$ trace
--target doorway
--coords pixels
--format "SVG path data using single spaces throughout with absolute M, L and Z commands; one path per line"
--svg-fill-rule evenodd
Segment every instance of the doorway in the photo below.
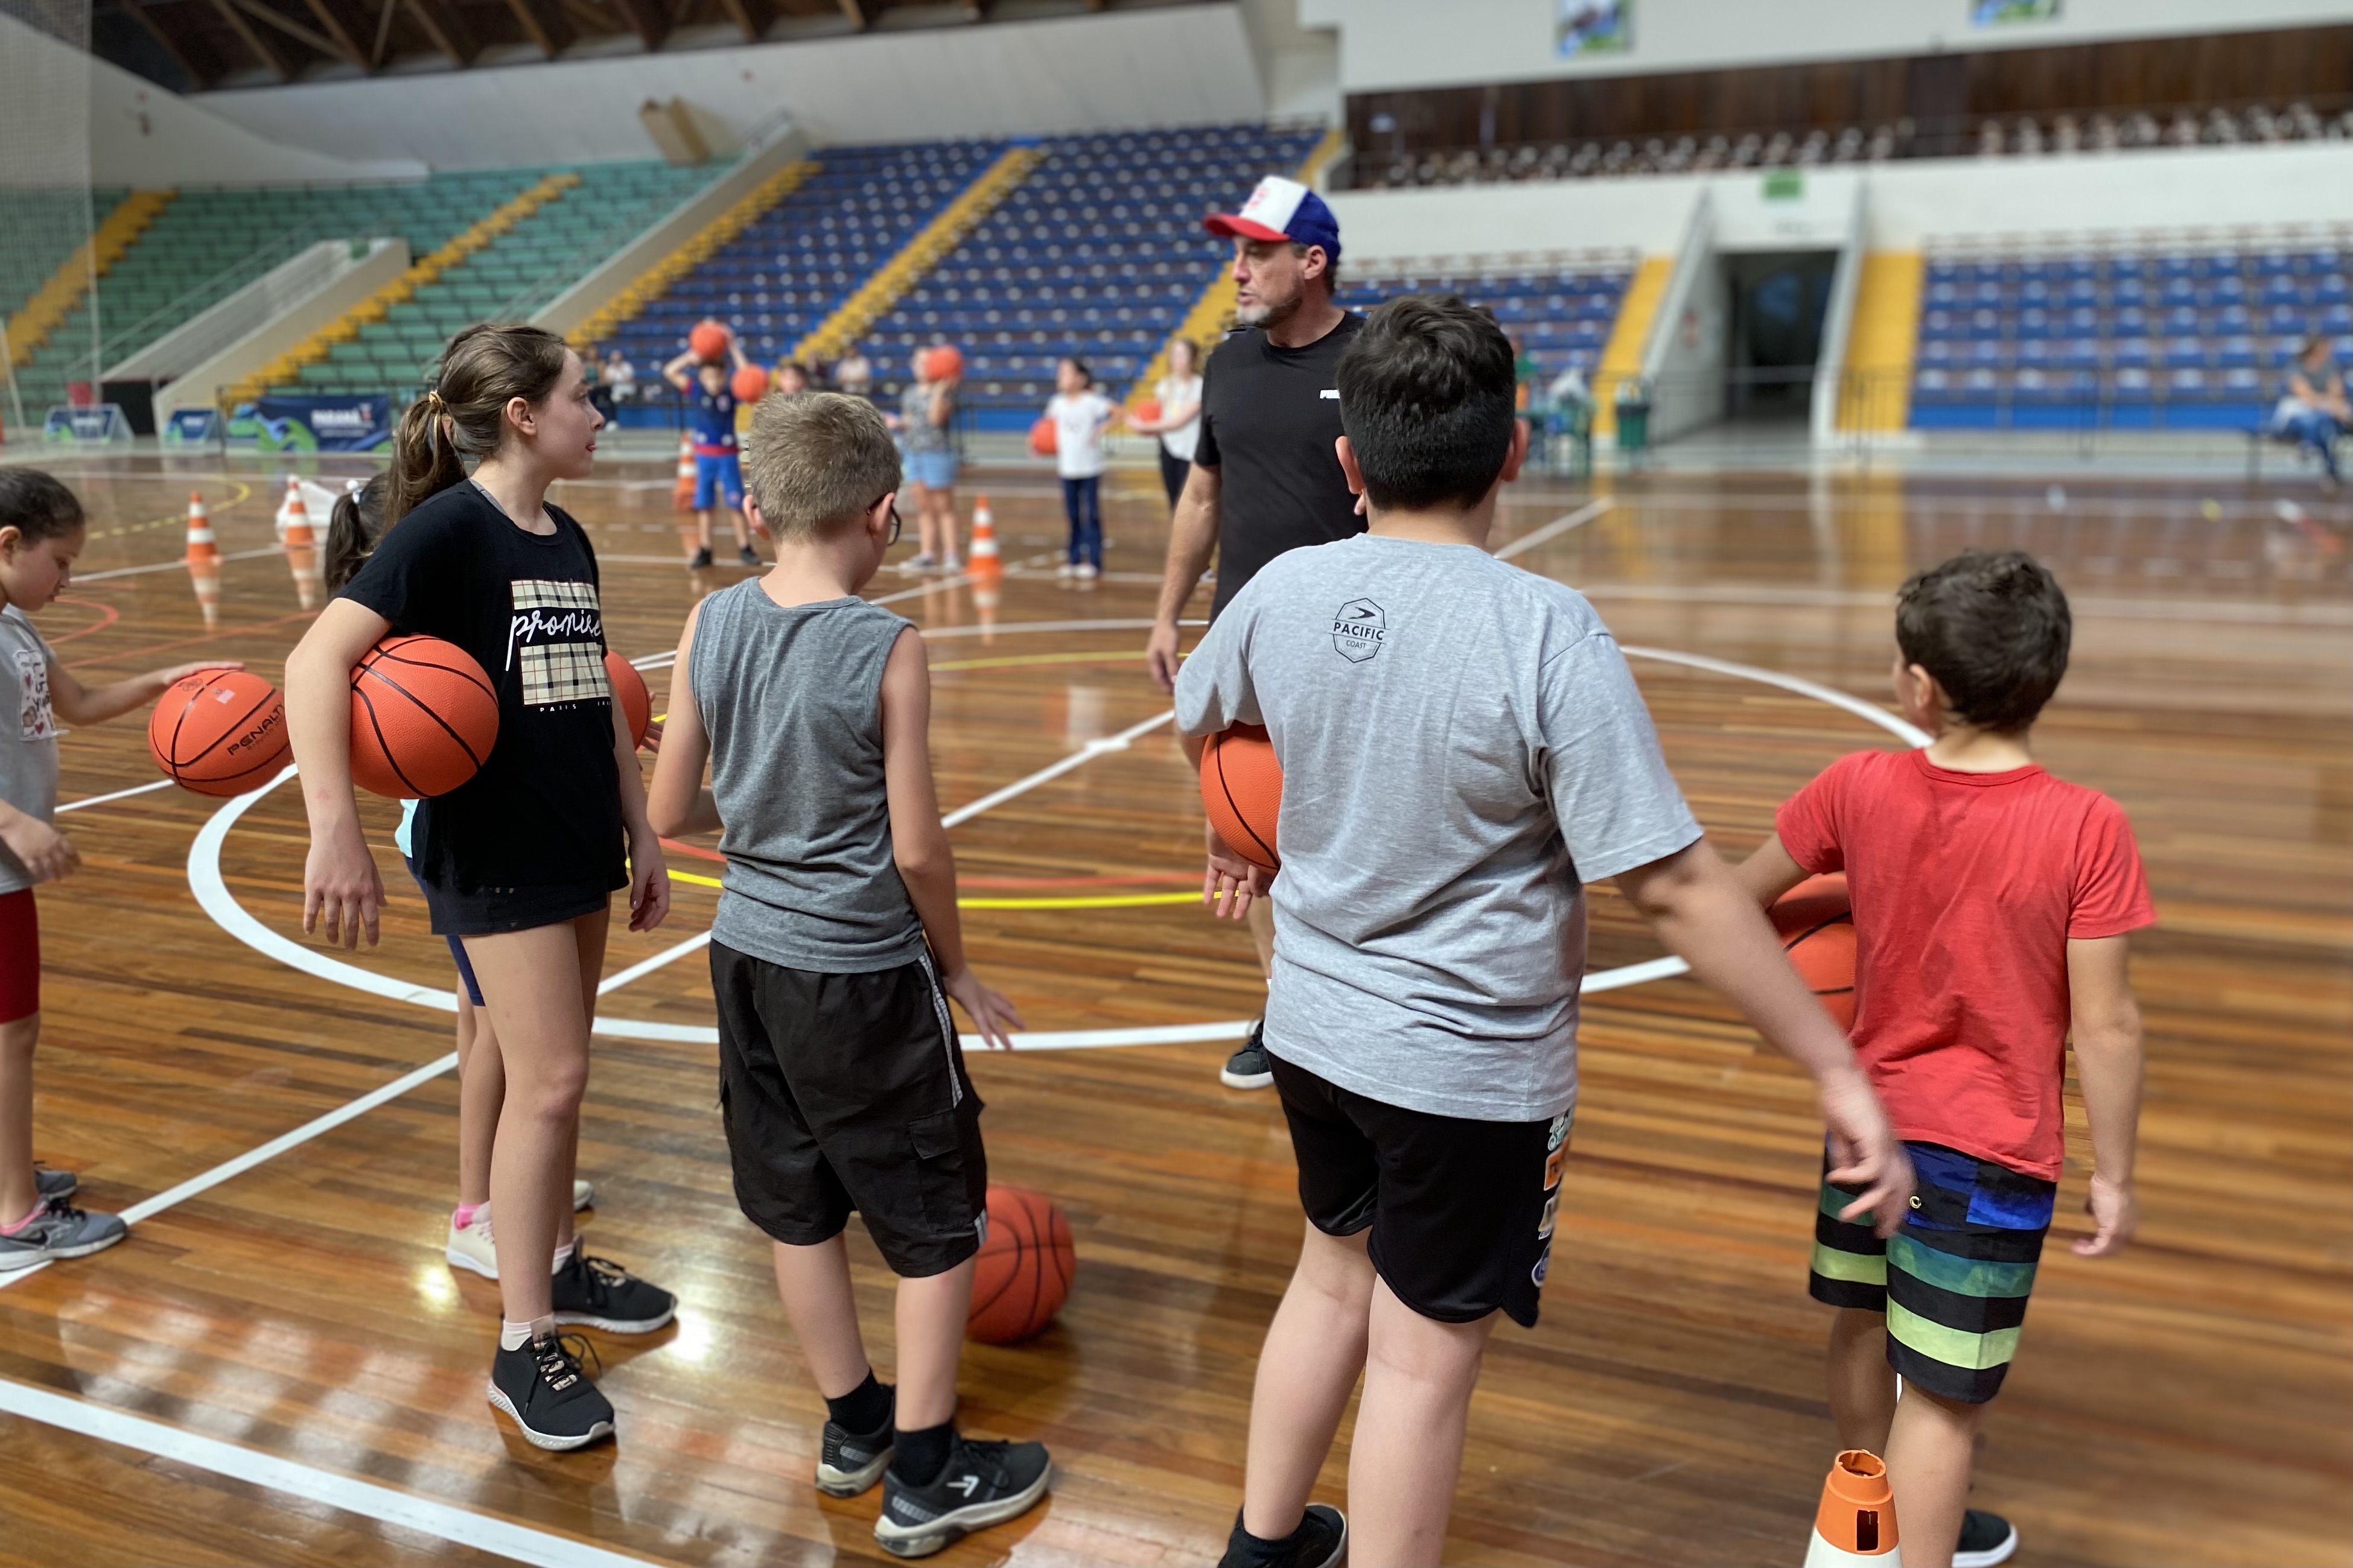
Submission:
M 1725 364 L 1726 420 L 1739 423 L 1802 420 L 1809 416 L 1825 316 L 1837 260 L 1836 251 L 1731 254 L 1723 258 L 1731 305 Z

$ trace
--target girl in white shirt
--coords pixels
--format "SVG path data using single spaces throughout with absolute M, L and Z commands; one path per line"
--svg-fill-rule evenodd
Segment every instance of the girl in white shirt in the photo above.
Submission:
M 1186 485 L 1198 437 L 1202 381 L 1198 370 L 1198 349 L 1190 340 L 1179 337 L 1171 341 L 1168 352 L 1168 373 L 1157 382 L 1155 391 L 1161 412 L 1156 419 L 1131 418 L 1129 426 L 1139 433 L 1158 434 L 1160 468 L 1166 492 L 1173 510 Z
M 1070 357 L 1060 362 L 1057 374 L 1058 393 L 1048 404 L 1045 416 L 1055 424 L 1057 465 L 1071 531 L 1065 563 L 1059 574 L 1064 579 L 1092 580 L 1100 575 L 1103 545 L 1099 494 L 1100 478 L 1106 467 L 1103 435 L 1116 408 L 1094 385 L 1089 368 L 1082 359 Z

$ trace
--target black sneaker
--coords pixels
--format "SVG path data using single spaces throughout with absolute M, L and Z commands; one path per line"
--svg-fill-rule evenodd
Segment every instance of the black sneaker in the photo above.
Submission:
M 590 1257 L 575 1247 L 573 1257 L 555 1271 L 551 1280 L 553 1314 L 557 1324 L 586 1326 L 617 1333 L 646 1333 L 666 1326 L 675 1315 L 676 1299 L 672 1294 L 638 1278 L 608 1260 Z
M 50 1169 L 37 1164 L 35 1170 L 37 1198 L 44 1200 L 58 1200 L 71 1196 L 78 1189 L 78 1177 L 75 1173 Z
M 1050 1455 L 1042 1444 L 975 1440 L 959 1436 L 940 1476 L 925 1487 L 911 1487 L 892 1469 L 883 1477 L 884 1500 L 874 1529 L 876 1542 L 896 1556 L 917 1557 L 933 1554 L 974 1531 L 1013 1519 L 1035 1505 L 1048 1489 L 1051 1476 Z
M 1244 1046 L 1230 1057 L 1219 1072 L 1220 1082 L 1228 1087 L 1240 1089 L 1253 1089 L 1270 1087 L 1273 1081 L 1270 1057 L 1263 1043 L 1263 1018 L 1253 1025 Z
M 1279 1542 L 1264 1542 L 1245 1532 L 1240 1511 L 1219 1568 L 1336 1568 L 1346 1555 L 1347 1524 L 1342 1511 L 1328 1505 L 1311 1503 L 1306 1507 L 1301 1522 L 1289 1536 Z
M 749 567 L 756 567 L 763 564 L 761 558 L 754 549 L 747 545 L 739 547 L 738 559 L 740 564 Z
M 594 1352 L 580 1336 L 550 1334 L 515 1349 L 498 1349 L 487 1394 L 491 1405 L 515 1419 L 527 1441 L 543 1449 L 569 1451 L 614 1435 L 615 1410 L 581 1369 L 582 1354 Z
M 699 548 L 689 562 L 690 568 L 707 568 L 713 564 L 712 550 L 708 546 Z
M 852 1434 L 838 1423 L 828 1420 L 823 1427 L 821 1456 L 817 1467 L 815 1480 L 819 1490 L 832 1497 L 848 1498 L 862 1494 L 881 1479 L 894 1456 L 894 1425 L 887 1419 L 876 1431 L 864 1435 Z
M 1967 1510 L 1951 1562 L 1954 1568 L 1992 1568 L 2010 1559 L 2020 1543 L 2017 1531 L 2005 1518 L 1989 1512 L 1972 1509 Z
M 44 1210 L 13 1235 L 0 1235 L 0 1272 L 8 1272 L 61 1259 L 84 1257 L 113 1246 L 127 1237 L 127 1224 L 115 1215 L 82 1211 L 69 1205 L 62 1198 L 44 1196 Z

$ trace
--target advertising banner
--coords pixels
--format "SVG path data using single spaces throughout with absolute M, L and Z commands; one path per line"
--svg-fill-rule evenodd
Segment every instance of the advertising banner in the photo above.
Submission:
M 91 405 L 56 405 L 47 411 L 43 426 L 43 440 L 47 445 L 73 445 L 126 443 L 133 438 L 130 423 L 121 406 L 111 403 Z
M 261 451 L 371 450 L 387 441 L 391 426 L 391 400 L 387 395 L 268 396 L 237 407 L 228 426 L 228 439 L 235 443 L 251 443 Z

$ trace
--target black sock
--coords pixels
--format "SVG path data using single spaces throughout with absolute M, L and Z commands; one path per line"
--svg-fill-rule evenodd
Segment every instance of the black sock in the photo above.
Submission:
M 938 1479 L 949 1462 L 956 1436 L 953 1421 L 920 1430 L 900 1430 L 895 1436 L 896 1450 L 892 1467 L 902 1480 L 910 1486 L 923 1487 Z
M 844 1396 L 826 1399 L 829 1419 L 851 1434 L 864 1436 L 880 1430 L 890 1423 L 892 1414 L 892 1389 L 880 1384 L 871 1369 L 861 1384 Z

